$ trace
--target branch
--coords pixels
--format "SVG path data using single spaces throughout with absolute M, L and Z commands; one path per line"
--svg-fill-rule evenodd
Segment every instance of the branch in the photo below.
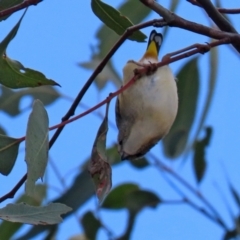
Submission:
M 204 10 L 206 11 L 209 16 L 218 27 L 223 31 L 234 33 L 238 33 L 232 25 L 228 22 L 226 18 L 224 18 L 222 14 L 219 13 L 219 12 L 214 6 L 211 1 L 207 0 L 198 0 L 198 1 L 201 5 Z M 239 47 L 240 47 L 240 44 L 236 45 Z
M 0 18 L 8 16 L 15 12 L 23 9 L 28 7 L 32 5 L 36 5 L 44 0 L 26 0 L 21 3 L 17 5 L 12 7 L 5 10 L 0 11 Z
M 216 8 L 220 13 L 231 14 L 238 14 L 240 13 L 240 9 L 235 8 L 235 9 L 218 8 L 217 8 Z M 191 4 L 202 8 L 202 5 L 195 0 L 185 0 L 190 3 L 191 3 Z
M 213 28 L 209 28 L 200 24 L 195 23 L 182 18 L 175 14 L 175 13 L 171 12 L 153 0 L 140 0 L 143 4 L 155 11 L 157 13 L 164 18 L 167 23 L 168 26 L 172 27 L 176 27 L 180 28 L 211 37 L 216 39 L 220 39 L 228 37 L 231 38 L 232 42 L 231 43 L 240 54 L 240 36 L 232 26 L 227 22 L 228 23 L 227 25 L 224 19 L 225 27 L 226 28 L 224 28 L 226 32 L 215 30 Z M 218 11 L 214 8 L 216 12 Z M 222 30 L 220 26 L 218 27 Z

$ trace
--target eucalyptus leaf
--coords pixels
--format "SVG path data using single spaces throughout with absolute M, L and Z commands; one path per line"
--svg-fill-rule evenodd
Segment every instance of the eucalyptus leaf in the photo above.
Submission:
M 96 238 L 97 233 L 101 226 L 101 222 L 97 219 L 96 218 L 92 212 L 89 211 L 85 213 L 82 218 L 81 221 L 85 234 L 88 240 L 95 240 Z
M 0 173 L 4 175 L 8 175 L 11 171 L 14 165 L 18 155 L 19 145 L 22 142 L 18 139 L 9 137 L 4 135 L 0 135 Z
M 46 186 L 44 185 L 37 185 L 36 187 L 37 191 L 36 191 L 34 196 L 31 197 L 25 194 L 21 196 L 21 197 L 17 199 L 16 203 L 20 203 L 23 202 L 29 204 L 29 205 L 38 206 L 42 203 L 43 200 L 46 195 Z M 2 221 L 1 225 L 0 223 L 0 228 L 1 238 L 4 239 L 11 239 L 11 237 L 24 225 L 21 223 L 5 221 Z
M 100 0 L 91 0 L 91 6 L 94 13 L 98 18 L 110 28 L 115 31 L 118 35 L 122 35 L 126 30 L 128 28 L 134 25 L 127 17 L 122 15 L 119 11 L 107 4 Z M 129 37 L 130 40 L 141 42 L 145 41 L 146 37 L 141 31 L 136 31 L 130 36 Z
M 208 127 L 206 129 L 206 133 L 205 137 L 201 140 L 200 141 L 196 141 L 194 148 L 194 172 L 198 183 L 200 183 L 204 175 L 206 168 L 206 156 L 205 158 L 206 147 L 209 145 L 212 133 L 212 128 Z
M 96 194 L 99 200 L 100 204 L 106 196 L 110 190 L 112 185 L 112 171 L 106 155 L 106 139 L 108 128 L 108 115 L 109 103 L 107 103 L 106 109 L 106 113 L 103 121 L 100 126 L 93 145 L 90 163 L 89 164 L 89 173 L 90 173 L 93 180 L 96 192 Z
M 6 87 L 2 86 L 0 87 L 2 92 L 0 96 L 0 110 L 1 110 L 8 114 L 12 116 L 15 116 L 21 113 L 20 108 L 20 101 L 26 96 L 30 96 L 34 99 L 32 100 L 39 99 L 45 106 L 54 102 L 55 101 L 61 96 L 59 92 L 55 90 L 52 86 L 44 86 L 36 88 L 30 88 L 17 91 L 14 91 Z
M 37 225 L 42 225 L 55 224 L 60 223 L 63 219 L 59 216 L 72 210 L 71 209 L 71 208 L 63 204 L 59 203 L 51 203 L 47 206 L 38 207 L 32 206 L 29 205 L 24 203 L 19 203 L 21 204 L 9 204 L 5 207 L 1 209 L 0 210 L 0 218 L 5 220 L 7 221 L 25 223 Z
M 125 183 L 127 184 L 123 184 L 116 187 L 110 192 L 104 201 L 102 205 L 102 208 L 113 209 L 119 209 L 126 208 L 127 201 L 127 197 L 130 193 L 134 191 L 139 190 L 139 186 L 135 184 L 129 183 Z
M 25 160 L 27 164 L 27 179 L 25 187 L 26 194 L 30 195 L 34 194 L 35 188 L 35 183 L 38 179 L 43 177 L 47 163 L 48 159 L 48 151 L 49 147 L 48 138 L 48 130 L 49 122 L 47 113 L 42 103 L 38 100 L 36 100 L 33 105 L 33 109 L 31 113 L 28 121 L 26 139 L 26 155 Z
M 175 158 L 182 154 L 185 149 L 188 140 L 188 136 L 192 126 L 194 119 L 196 111 L 197 104 L 199 91 L 199 72 L 197 63 L 199 58 L 193 58 L 186 63 L 182 68 L 177 75 L 178 80 L 177 84 L 179 99 L 179 103 L 178 112 L 176 118 L 172 127 L 167 136 L 163 139 L 163 143 L 164 151 L 165 155 L 170 158 Z
M 138 24 L 150 14 L 151 10 L 152 9 L 148 8 L 142 4 L 140 4 L 134 0 L 130 0 L 123 2 L 123 3 L 119 8 L 119 12 L 131 19 L 132 23 Z M 118 35 L 107 26 L 106 25 L 102 25 L 102 26 L 98 31 L 96 35 L 99 41 L 98 50 L 98 54 L 100 58 L 103 58 L 113 46 L 117 41 L 119 39 L 119 35 Z

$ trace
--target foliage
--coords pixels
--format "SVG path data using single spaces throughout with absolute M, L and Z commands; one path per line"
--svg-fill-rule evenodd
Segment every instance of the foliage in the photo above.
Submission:
M 117 9 L 100 0 L 91 0 L 92 14 L 99 18 L 103 23 L 96 33 L 96 37 L 99 41 L 96 46 L 91 48 L 92 53 L 91 60 L 78 63 L 81 68 L 93 70 L 91 77 L 87 80 L 60 123 L 49 127 L 50 118 L 46 107 L 67 97 L 53 86 L 60 86 L 56 81 L 46 78 L 44 74 L 38 71 L 24 67 L 21 62 L 8 58 L 6 51 L 8 46 L 17 35 L 26 14 L 26 9 L 16 24 L 5 37 L 0 44 L 1 57 L 0 62 L 0 110 L 12 118 L 22 115 L 21 102 L 25 97 L 31 97 L 30 109 L 25 136 L 21 137 L 7 135 L 7 127 L 1 121 L 0 134 L 0 173 L 7 178 L 14 169 L 22 144 L 24 149 L 27 172 L 10 192 L 0 197 L 1 204 L 9 198 L 15 198 L 12 202 L 0 208 L 0 217 L 3 221 L 0 225 L 0 233 L 5 239 L 9 239 L 26 224 L 34 225 L 18 239 L 30 239 L 43 232 L 47 233 L 46 239 L 51 239 L 59 230 L 59 222 L 76 213 L 92 198 L 96 195 L 99 201 L 94 210 L 90 209 L 82 214 L 79 222 L 83 229 L 83 233 L 78 239 L 98 240 L 99 232 L 103 229 L 108 239 L 125 240 L 130 239 L 140 213 L 149 208 L 157 209 L 165 204 L 185 203 L 223 229 L 223 239 L 231 239 L 239 236 L 239 223 L 240 195 L 226 174 L 226 185 L 228 186 L 229 196 L 238 208 L 237 214 L 232 213 L 225 198 L 221 195 L 227 210 L 231 217 L 233 227 L 229 229 L 221 213 L 221 209 L 217 208 L 201 191 L 199 187 L 204 184 L 204 180 L 208 175 L 208 153 L 214 126 L 207 126 L 205 121 L 208 114 L 216 86 L 219 56 L 217 46 L 224 44 L 232 44 L 239 56 L 240 49 L 239 42 L 240 37 L 235 31 L 232 24 L 220 15 L 221 10 L 219 0 L 217 9 L 208 1 L 187 1 L 197 8 L 203 8 L 221 31 L 182 19 L 175 14 L 179 1 L 172 0 L 170 5 L 169 10 L 154 1 L 138 1 L 132 0 L 124 1 Z M 151 168 L 159 170 L 171 189 L 178 195 L 177 199 L 167 200 L 157 192 L 148 189 L 135 182 L 125 182 L 116 186 L 112 181 L 114 175 L 113 167 L 125 165 L 120 160 L 116 144 L 109 146 L 107 142 L 108 127 L 115 124 L 111 123 L 109 106 L 111 99 L 130 86 L 141 75 L 148 74 L 148 67 L 159 67 L 178 61 L 182 63 L 176 75 L 179 99 L 179 107 L 176 119 L 169 133 L 162 141 L 164 161 L 160 160 L 158 155 L 152 152 L 140 159 L 129 163 L 137 171 L 144 171 Z M 118 89 L 121 85 L 121 81 L 112 57 L 119 49 L 125 40 L 131 40 L 135 45 L 145 41 L 146 37 L 141 29 L 153 26 L 163 27 L 172 26 L 182 28 L 217 39 L 207 44 L 199 44 L 163 57 L 162 61 L 155 65 L 144 66 L 136 71 L 134 77 L 129 84 L 112 93 L 103 101 L 92 108 L 88 107 L 84 113 L 72 117 L 92 83 L 96 85 L 100 95 L 110 81 Z M 106 103 L 106 111 L 105 116 L 100 115 L 102 122 L 96 135 L 90 156 L 78 169 L 77 173 L 70 186 L 64 185 L 64 193 L 60 193 L 50 201 L 46 200 L 51 184 L 45 176 L 47 166 L 51 164 L 49 157 L 49 149 L 54 145 L 65 126 L 92 112 Z M 102 219 L 100 213 L 107 211 L 113 211 L 116 215 L 119 210 L 126 210 L 128 218 L 125 231 L 118 237 Z M 35 0 L 3 2 L 0 3 L 1 19 L 5 19 L 18 10 L 42 2 Z M 179 173 L 168 166 L 168 161 L 185 163 L 186 158 L 192 160 L 192 173 L 197 183 L 197 188 Z M 207 53 L 206 64 L 210 65 L 207 88 L 203 101 L 200 96 L 203 83 L 200 63 L 202 59 L 200 53 Z M 25 192 L 17 201 L 14 196 L 25 182 Z M 164 18 L 154 20 L 150 14 L 152 10 Z M 167 27 L 163 31 L 164 40 L 170 31 Z M 46 185 L 35 184 L 40 178 Z M 147 17 L 151 16 L 152 20 L 142 22 Z M 188 192 L 192 193 L 196 199 L 189 197 Z M 49 131 L 57 129 L 55 133 L 51 135 Z M 81 133 L 80 138 L 86 137 Z M 123 174 L 127 181 L 128 176 Z M 217 20 L 212 16 L 217 16 Z

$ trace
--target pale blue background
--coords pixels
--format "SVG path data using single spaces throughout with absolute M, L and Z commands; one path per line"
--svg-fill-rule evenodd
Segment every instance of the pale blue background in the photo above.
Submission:
M 68 109 L 72 98 L 73 100 L 92 72 L 78 68 L 77 63 L 90 60 L 91 53 L 90 46 L 96 44 L 95 32 L 101 25 L 100 20 L 91 12 L 90 1 L 65 1 L 53 0 L 41 2 L 37 7 L 30 7 L 22 23 L 17 35 L 10 45 L 7 52 L 10 57 L 19 61 L 26 67 L 32 68 L 43 72 L 47 77 L 56 80 L 62 87 L 57 89 L 68 98 L 59 100 L 47 108 L 51 126 L 57 124 Z M 201 191 L 218 210 L 229 228 L 233 228 L 233 222 L 226 206 L 226 202 L 236 217 L 239 212 L 228 190 L 226 179 L 226 174 L 239 192 L 239 135 L 240 131 L 239 124 L 240 120 L 239 109 L 240 96 L 239 92 L 240 86 L 239 57 L 230 46 L 220 46 L 219 51 L 220 57 L 217 84 L 210 112 L 207 119 L 206 124 L 214 127 L 213 136 L 206 155 L 208 165 L 206 175 L 200 187 Z M 221 239 L 223 231 L 220 227 L 187 205 L 160 205 L 155 209 L 145 208 L 138 216 L 131 240 L 142 240 L 207 239 L 216 240 Z M 64 130 L 50 152 L 50 156 L 57 166 L 68 187 L 80 168 L 81 163 L 90 155 L 93 142 L 101 120 L 96 115 L 91 114 L 67 126 Z M 160 195 L 161 199 L 172 200 L 181 199 L 170 186 L 164 180 L 156 169 L 150 167 L 140 171 L 135 170 L 127 161 L 113 168 L 113 187 L 125 182 L 131 182 L 139 184 L 143 189 L 151 190 Z M 177 28 L 170 28 L 160 56 L 195 43 L 209 42 L 209 38 Z M 119 74 L 126 61 L 130 59 L 140 59 L 145 50 L 147 44 L 126 41 L 113 57 L 113 61 Z M 22 144 L 19 157 L 12 173 L 7 178 L 0 176 L 1 187 L 0 194 L 3 195 L 11 189 L 26 171 L 24 159 L 24 144 Z M 28 111 L 13 119 L 6 114 L 0 113 L 1 124 L 6 127 L 10 136 L 20 137 L 25 135 Z M 104 223 L 118 236 L 124 232 L 126 225 L 127 211 L 102 211 L 101 217 Z M 193 6 L 185 1 L 181 1 L 177 11 L 179 15 L 189 20 L 208 25 L 209 21 L 203 10 Z M 64 221 L 55 239 L 64 240 L 83 231 L 74 214 Z M 197 188 L 192 169 L 192 155 L 183 166 L 180 161 L 164 162 L 173 168 L 181 176 Z M 201 82 L 200 97 L 198 109 L 203 106 L 207 90 L 207 82 L 209 70 L 208 54 L 200 56 Z M 83 99 L 83 103 L 89 106 L 93 106 L 108 95 L 110 91 L 115 91 L 114 85 L 110 83 L 100 94 L 93 84 Z M 52 199 L 62 193 L 64 190 L 49 165 L 46 176 L 50 187 L 48 199 Z M 21 16 L 22 12 L 18 12 L 0 24 L 0 39 L 4 38 Z M 89 209 L 96 210 L 96 199 L 92 199 L 76 213 L 79 218 Z M 109 128 L 108 144 L 110 145 L 116 141 L 116 128 Z M 170 64 L 175 75 L 186 60 Z M 229 8 L 238 7 L 236 2 L 223 0 L 222 5 Z M 239 25 L 239 15 L 229 16 L 237 30 Z M 29 106 L 31 99 L 26 97 L 21 103 L 21 108 Z M 114 123 L 114 101 L 110 111 L 110 120 Z M 116 7 L 123 1 L 109 1 L 104 1 Z M 97 239 L 107 239 L 104 231 L 100 231 Z M 216 188 L 216 183 L 226 199 L 224 201 Z M 163 151 L 157 145 L 153 151 L 158 154 Z M 152 13 L 148 20 L 159 17 L 156 13 Z M 148 35 L 153 28 L 147 28 L 142 31 Z M 160 3 L 167 7 L 169 1 L 164 0 Z M 78 108 L 76 114 L 83 112 L 83 108 Z M 2 203 L 0 207 L 4 207 L 10 200 Z M 16 196 L 24 192 L 22 187 Z M 104 113 L 104 108 L 100 108 L 100 112 Z M 43 239 L 42 235 L 34 239 Z M 197 204 L 202 204 L 193 197 Z M 197 117 L 202 113 L 198 110 Z M 28 230 L 27 226 L 22 230 Z

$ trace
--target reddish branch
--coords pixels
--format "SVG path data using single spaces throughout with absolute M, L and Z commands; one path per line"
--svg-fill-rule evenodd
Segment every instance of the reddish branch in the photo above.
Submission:
M 15 12 L 23 9 L 28 7 L 32 5 L 36 5 L 44 0 L 25 0 L 24 2 L 14 6 L 5 10 L 0 11 L 0 16 L 1 18 L 9 15 Z

